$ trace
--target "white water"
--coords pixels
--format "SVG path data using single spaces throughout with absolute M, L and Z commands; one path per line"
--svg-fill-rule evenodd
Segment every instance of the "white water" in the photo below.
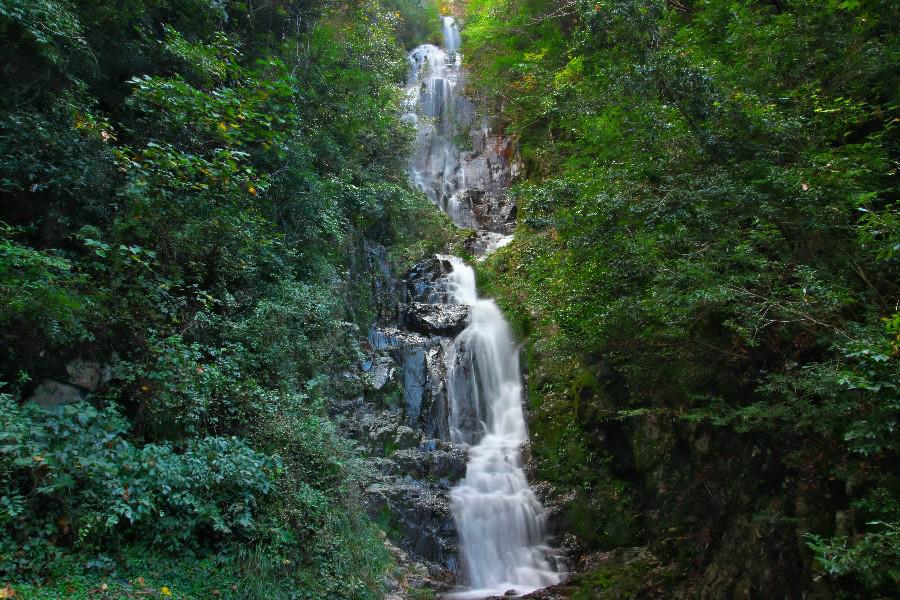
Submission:
M 469 326 L 457 337 L 447 359 L 447 386 L 450 409 L 449 418 L 451 441 L 469 446 L 466 476 L 451 491 L 451 509 L 459 535 L 462 573 L 469 590 L 448 596 L 454 598 L 481 598 L 513 591 L 522 594 L 560 582 L 562 576 L 552 568 L 545 540 L 545 511 L 529 486 L 522 465 L 521 447 L 527 440 L 527 430 L 522 404 L 523 394 L 518 355 L 510 328 L 494 301 L 478 298 L 474 270 L 457 257 L 445 257 L 454 267 L 448 278 L 450 302 L 471 306 Z M 417 126 L 417 146 L 410 162 L 410 179 L 460 226 L 475 227 L 471 210 L 461 201 L 467 185 L 456 140 L 470 127 L 471 115 L 458 115 L 466 103 L 458 101 L 457 90 L 464 78 L 458 26 L 452 17 L 443 17 L 444 50 L 432 45 L 419 46 L 409 54 L 410 72 L 407 88 L 407 118 Z M 506 244 L 512 237 L 482 231 L 487 253 Z
M 462 200 L 462 193 L 466 187 L 466 177 L 455 138 L 467 133 L 466 115 L 461 114 L 469 109 L 468 103 L 460 98 L 458 92 L 463 82 L 462 57 L 459 53 L 460 37 L 458 26 L 452 17 L 442 17 L 445 49 L 429 44 L 419 46 L 409 54 L 410 71 L 407 82 L 407 95 L 404 118 L 415 125 L 417 130 L 416 149 L 411 158 L 409 169 L 411 181 L 421 190 L 459 226 L 473 228 L 476 224 L 470 210 Z
M 471 305 L 470 325 L 458 336 L 448 359 L 448 395 L 450 402 L 451 441 L 470 444 L 466 475 L 451 491 L 451 508 L 460 538 L 461 561 L 470 591 L 452 596 L 456 598 L 481 598 L 514 590 L 520 594 L 558 583 L 561 578 L 548 561 L 549 548 L 545 545 L 545 511 L 529 486 L 522 466 L 521 445 L 528 440 L 522 404 L 522 388 L 517 349 L 509 326 L 494 301 L 477 298 L 474 271 L 459 258 L 449 257 L 454 269 L 449 277 L 451 302 Z

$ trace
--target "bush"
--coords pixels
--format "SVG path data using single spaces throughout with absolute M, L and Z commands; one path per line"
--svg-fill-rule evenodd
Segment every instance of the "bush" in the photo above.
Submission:
M 282 469 L 281 458 L 256 453 L 243 441 L 236 438 L 204 438 L 192 440 L 178 450 L 167 444 L 135 445 L 126 438 L 129 426 L 112 406 L 100 410 L 83 403 L 66 406 L 59 412 L 48 412 L 33 405 L 19 407 L 6 395 L 2 400 L 2 469 L 4 494 L 2 519 L 7 528 L 9 554 L 4 555 L 3 570 L 8 573 L 24 569 L 39 573 L 46 565 L 40 556 L 11 554 L 12 549 L 23 545 L 68 540 L 80 547 L 94 548 L 114 541 L 149 540 L 170 551 L 213 544 L 217 537 L 247 537 L 254 528 L 259 500 L 270 493 Z

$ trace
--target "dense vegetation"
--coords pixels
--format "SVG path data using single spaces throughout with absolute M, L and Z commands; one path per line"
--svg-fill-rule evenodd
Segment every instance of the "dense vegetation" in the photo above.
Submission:
M 365 247 L 382 244 L 398 266 L 450 233 L 445 218 L 406 185 L 403 166 L 411 134 L 397 116 L 406 67 L 403 44 L 436 34 L 436 6 L 415 0 L 262 0 L 76 2 L 69 0 L 0 0 L 0 345 L 0 581 L 2 597 L 142 597 L 379 598 L 390 558 L 358 503 L 356 480 L 363 476 L 326 414 L 326 402 L 343 380 L 338 375 L 359 358 L 358 340 L 374 316 Z M 66 382 L 72 375 L 81 386 L 78 401 L 55 407 L 24 401 L 47 380 Z
M 679 592 L 690 597 L 885 597 L 895 594 L 900 577 L 900 472 L 898 435 L 900 364 L 900 234 L 897 199 L 900 47 L 900 4 L 886 0 L 469 0 L 464 43 L 475 90 L 492 100 L 505 132 L 517 137 L 529 178 L 514 189 L 519 205 L 517 237 L 481 274 L 527 338 L 533 450 L 540 478 L 550 481 L 565 500 L 561 524 L 579 535 L 584 551 L 643 545 L 650 549 L 617 571 L 606 566 L 583 578 L 580 598 Z
M 422 0 L 121 0 L 0 0 L 0 587 L 0 597 L 379 598 L 393 562 L 357 497 L 367 473 L 328 417 L 328 400 L 357 393 L 346 373 L 360 358 L 359 339 L 376 315 L 373 257 L 384 248 L 396 269 L 451 239 L 453 226 L 405 183 L 404 166 L 412 134 L 399 118 L 405 47 L 439 38 L 438 3 Z M 574 555 L 593 555 L 573 583 L 573 597 L 891 597 L 900 582 L 900 267 L 898 211 L 900 6 L 888 0 L 467 0 L 464 34 L 472 87 L 518 144 L 528 175 L 512 191 L 518 203 L 517 239 L 481 266 L 479 276 L 525 337 L 533 456 L 539 478 L 552 484 L 556 524 Z

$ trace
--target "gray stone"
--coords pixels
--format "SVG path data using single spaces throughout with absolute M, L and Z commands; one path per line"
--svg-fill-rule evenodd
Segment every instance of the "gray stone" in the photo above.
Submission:
M 367 420 L 369 429 L 367 438 L 376 443 L 382 444 L 389 441 L 393 441 L 400 423 L 399 424 L 400 415 L 393 413 L 380 412 L 378 413 L 373 413 L 372 418 Z
M 512 233 L 515 227 L 517 213 L 515 201 L 506 194 L 510 184 L 518 178 L 522 171 L 522 165 L 513 139 L 500 135 L 494 135 L 488 125 L 471 129 L 472 151 L 463 153 L 461 161 L 466 174 L 467 188 L 461 201 L 469 207 L 477 225 L 477 229 L 505 234 Z
M 410 427 L 401 424 L 396 430 L 395 436 L 393 441 L 395 446 L 400 449 L 410 448 L 418 445 L 421 440 L 421 435 L 415 430 Z
M 101 365 L 99 362 L 80 359 L 75 359 L 66 366 L 66 370 L 69 376 L 69 383 L 84 389 L 92 391 L 111 380 L 111 368 L 107 365 Z
M 466 454 L 464 449 L 447 444 L 448 449 L 424 450 L 420 447 L 400 450 L 392 454 L 391 459 L 396 462 L 400 472 L 408 473 L 414 477 L 419 478 L 447 479 L 454 482 L 459 480 L 465 475 L 466 465 Z
M 53 380 L 47 379 L 37 386 L 32 396 L 25 401 L 33 402 L 41 407 L 49 410 L 62 406 L 78 402 L 84 399 L 84 392 L 78 387 Z
M 450 441 L 449 422 L 449 403 L 446 385 L 446 356 L 454 341 L 449 338 L 443 338 L 440 343 L 429 349 L 426 356 L 426 364 L 428 371 L 428 379 L 429 387 L 427 396 L 428 402 L 423 408 L 422 412 L 424 432 L 427 438 L 435 438 L 446 441 Z
M 414 302 L 400 305 L 401 326 L 415 332 L 428 335 L 449 336 L 454 336 L 460 333 L 467 325 L 471 309 L 467 305 L 451 304 L 430 304 Z
M 435 303 L 446 303 L 448 299 L 448 290 L 446 284 L 446 277 L 453 269 L 452 265 L 446 258 L 436 255 L 418 263 L 404 275 L 407 291 L 406 301 L 412 302 Z
M 395 362 L 389 357 L 377 357 L 374 361 L 370 374 L 370 381 L 372 389 L 376 390 L 380 390 L 395 377 Z
M 391 514 L 392 525 L 403 533 L 403 544 L 406 550 L 417 556 L 451 569 L 455 567 L 457 544 L 456 532 L 449 506 L 449 500 L 446 493 L 427 482 L 414 479 L 408 476 L 370 485 L 365 492 L 365 502 L 370 515 L 377 516 L 387 511 Z

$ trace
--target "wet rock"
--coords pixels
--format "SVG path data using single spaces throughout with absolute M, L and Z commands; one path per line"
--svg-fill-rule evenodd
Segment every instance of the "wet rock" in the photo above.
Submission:
M 426 357 L 426 365 L 428 372 L 428 404 L 423 407 L 423 421 L 422 426 L 426 437 L 449 441 L 450 437 L 449 426 L 449 403 L 446 385 L 446 356 L 453 343 L 450 338 L 443 338 L 439 343 L 429 348 Z
M 409 448 L 394 453 L 391 457 L 397 464 L 400 470 L 417 478 L 446 479 L 452 481 L 457 481 L 465 475 L 466 465 L 466 454 L 464 449 L 447 444 L 448 449 L 436 449 L 430 450 L 421 448 Z
M 447 259 L 440 256 L 434 256 L 416 264 L 405 276 L 407 302 L 444 303 L 448 302 L 448 292 L 445 278 L 453 269 L 452 265 Z
M 418 425 L 426 392 L 429 387 L 428 382 L 428 371 L 426 367 L 426 344 L 403 347 L 397 353 L 398 361 L 402 366 L 402 383 L 406 407 L 406 420 L 409 425 Z
M 419 334 L 402 330 L 396 327 L 389 326 L 373 327 L 368 334 L 368 340 L 371 347 L 376 351 L 385 351 L 389 352 L 411 347 L 428 345 L 429 339 Z
M 393 540 L 414 566 L 386 582 L 392 594 L 404 594 L 428 573 L 429 589 L 448 589 L 458 578 L 458 555 L 456 527 L 449 509 L 449 491 L 466 472 L 466 449 L 449 443 L 449 409 L 446 380 L 447 355 L 457 334 L 465 328 L 469 317 L 469 307 L 448 303 L 449 295 L 446 276 L 454 269 L 447 258 L 435 256 L 418 264 L 403 277 L 402 286 L 406 303 L 381 313 L 394 316 L 392 320 L 382 320 L 370 330 L 368 337 L 370 356 L 361 366 L 367 391 L 353 400 L 337 403 L 342 430 L 356 440 L 366 458 L 369 482 L 364 495 L 367 511 L 382 522 L 387 517 Z M 385 401 L 395 397 L 400 389 L 403 394 L 403 402 Z
M 508 244 L 513 240 L 513 236 L 505 234 L 488 231 L 478 231 L 468 238 L 464 244 L 466 251 L 473 256 L 479 257 L 479 261 Z
M 422 451 L 418 449 L 403 449 L 392 454 L 392 459 L 397 463 L 399 471 L 415 478 L 424 478 L 427 474 L 427 462 Z
M 400 309 L 401 321 L 401 326 L 412 331 L 428 335 L 447 336 L 454 336 L 460 333 L 466 327 L 470 313 L 470 309 L 467 305 L 449 304 L 430 304 L 415 302 L 401 305 Z
M 445 569 L 456 570 L 457 539 L 446 493 L 427 482 L 407 476 L 370 485 L 365 492 L 365 502 L 368 513 L 374 517 L 388 513 L 392 526 L 399 530 L 403 538 L 401 544 L 407 551 L 430 562 L 436 563 Z
M 512 233 L 515 227 L 517 213 L 515 201 L 506 193 L 510 185 L 521 174 L 522 166 L 514 141 L 509 137 L 493 134 L 489 123 L 482 123 L 481 127 L 471 129 L 472 150 L 461 155 L 461 162 L 466 175 L 467 188 L 461 200 L 470 210 L 478 229 L 505 234 Z
M 421 430 L 428 438 L 449 439 L 448 408 L 445 375 L 445 354 L 453 342 L 452 338 L 435 336 L 429 337 L 391 327 L 374 327 L 369 335 L 370 344 L 380 352 L 388 353 L 396 366 L 397 377 L 402 387 L 404 402 L 405 423 L 409 426 Z M 371 372 L 376 370 L 375 364 L 388 365 L 387 360 L 379 363 L 375 358 L 369 366 Z
M 46 379 L 39 384 L 27 401 L 32 402 L 45 409 L 50 410 L 66 405 L 75 403 L 84 399 L 84 393 L 79 387 L 49 379 Z
M 419 334 L 401 330 L 394 327 L 373 327 L 369 335 L 370 346 L 378 352 L 388 353 L 398 366 L 400 373 L 400 381 L 403 391 L 407 425 L 418 427 L 423 403 L 430 386 L 426 358 L 427 349 L 434 344 L 430 339 Z
M 569 586 L 561 584 L 552 587 L 541 589 L 519 597 L 523 600 L 567 600 L 571 597 L 575 590 Z M 491 597 L 485 600 L 505 600 L 509 597 L 508 592 L 506 596 L 500 597 Z M 513 596 L 516 597 L 515 593 Z
M 429 476 L 448 479 L 455 482 L 465 476 L 466 469 L 467 455 L 466 451 L 459 447 L 454 446 L 447 450 L 436 450 L 431 453 L 429 457 Z
M 421 438 L 421 434 L 410 427 L 401 425 L 397 429 L 393 440 L 396 448 L 403 449 L 411 448 L 420 444 Z
M 428 568 L 424 563 L 414 560 L 407 552 L 395 545 L 390 540 L 384 539 L 385 545 L 397 566 L 396 570 L 386 574 L 385 587 L 388 591 L 384 600 L 409 600 L 420 595 L 419 591 L 425 589 L 434 590 L 443 588 L 442 582 L 432 578 Z

